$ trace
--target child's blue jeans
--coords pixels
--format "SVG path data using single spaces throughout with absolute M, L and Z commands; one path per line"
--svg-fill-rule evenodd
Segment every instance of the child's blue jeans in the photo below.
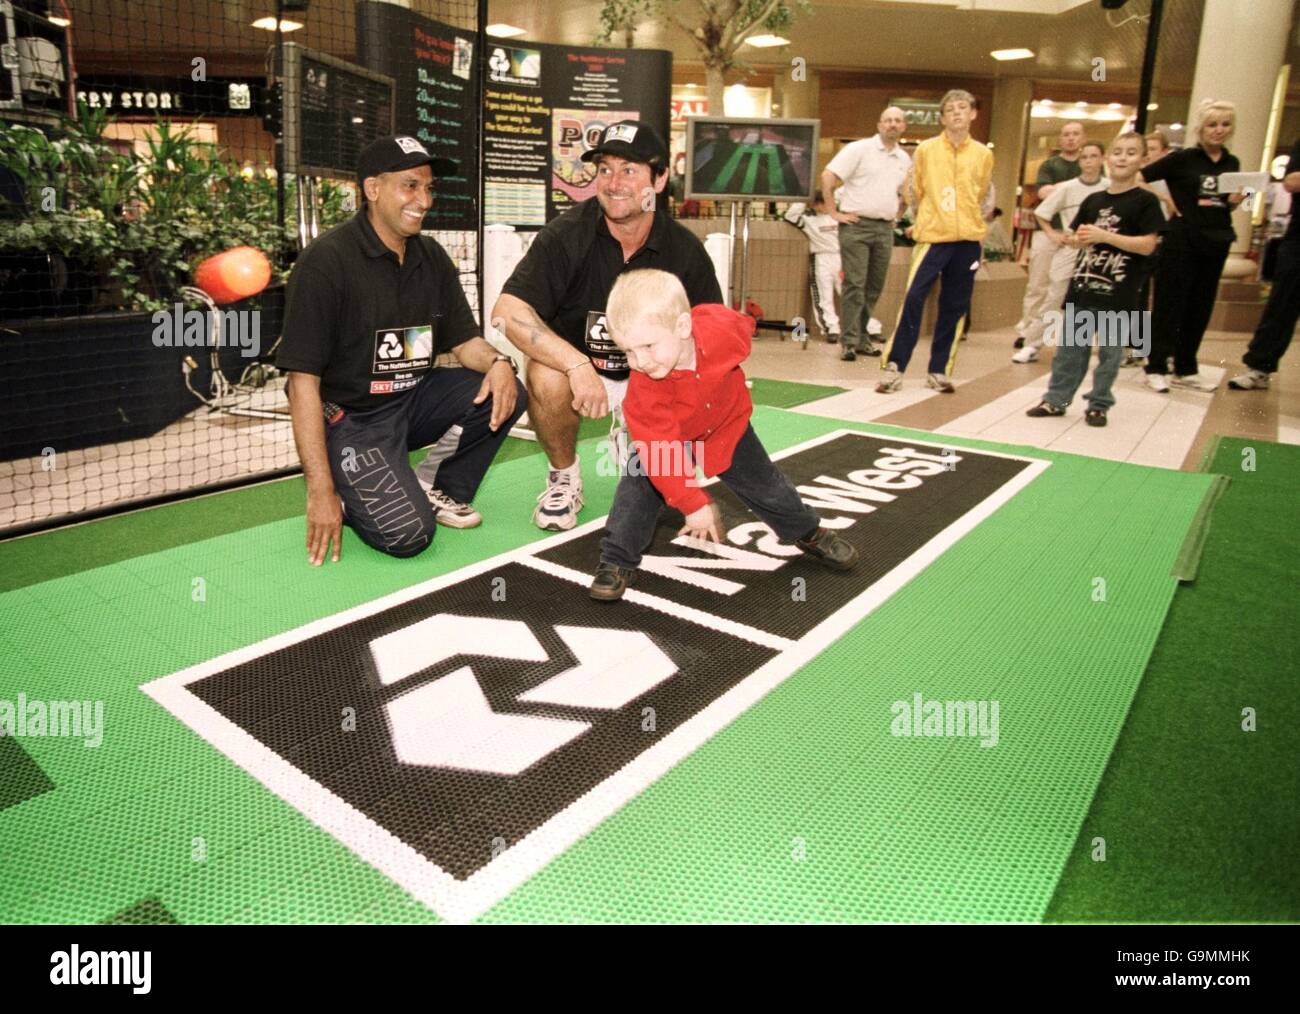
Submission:
M 750 424 L 734 450 L 731 466 L 718 477 L 744 504 L 770 526 L 783 542 L 789 543 L 812 536 L 820 525 L 818 516 L 804 504 L 788 478 L 773 464 Z M 601 544 L 601 562 L 631 569 L 638 567 L 643 553 L 653 540 L 656 523 L 663 499 L 644 469 L 630 459 L 628 473 L 620 478 Z

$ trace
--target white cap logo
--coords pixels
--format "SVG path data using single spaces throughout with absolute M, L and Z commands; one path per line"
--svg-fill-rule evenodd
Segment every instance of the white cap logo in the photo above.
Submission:
M 429 154 L 427 150 L 421 142 L 415 138 L 408 136 L 400 136 L 395 139 L 398 145 L 406 155 L 418 152 L 425 155 Z
M 618 124 L 610 127 L 607 132 L 606 137 L 606 143 L 617 141 L 623 141 L 628 143 L 632 143 L 637 133 L 637 127 L 633 125 L 623 124 Z

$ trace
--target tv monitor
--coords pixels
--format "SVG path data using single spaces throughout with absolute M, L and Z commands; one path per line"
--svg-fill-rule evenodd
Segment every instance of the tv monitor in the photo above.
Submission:
M 816 187 L 815 170 L 820 121 L 816 119 L 781 119 L 693 116 L 687 119 L 685 199 L 784 201 L 810 201 Z

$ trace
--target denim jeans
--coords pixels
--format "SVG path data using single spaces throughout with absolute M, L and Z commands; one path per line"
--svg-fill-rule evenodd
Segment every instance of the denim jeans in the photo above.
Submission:
M 1043 400 L 1056 407 L 1063 409 L 1068 407 L 1086 375 L 1092 349 L 1092 343 L 1096 338 L 1095 331 L 1086 338 L 1063 334 L 1054 353 L 1049 388 Z M 1112 389 L 1127 349 L 1112 338 L 1098 343 L 1099 361 L 1094 373 L 1092 390 L 1084 395 L 1090 409 L 1106 411 L 1116 403 Z
M 768 524 L 782 541 L 788 543 L 811 536 L 820 524 L 818 516 L 805 505 L 789 480 L 770 459 L 750 425 L 736 446 L 730 467 L 719 475 L 720 481 L 763 521 Z M 631 569 L 639 566 L 643 553 L 652 541 L 663 498 L 637 462 L 630 461 L 627 475 L 620 478 L 601 544 L 601 562 Z

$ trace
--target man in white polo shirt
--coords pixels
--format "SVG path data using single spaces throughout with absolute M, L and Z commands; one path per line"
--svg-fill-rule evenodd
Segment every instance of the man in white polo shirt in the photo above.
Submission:
M 889 107 L 880 116 L 877 135 L 846 144 L 833 158 L 822 175 L 822 193 L 829 196 L 841 187 L 839 210 L 830 212 L 839 224 L 839 243 L 844 276 L 842 294 L 842 360 L 853 361 L 859 352 L 879 356 L 879 349 L 868 339 L 867 324 L 884 286 L 892 254 L 894 225 L 900 211 L 900 192 L 909 172 L 911 159 L 898 143 L 907 125 L 901 108 Z

